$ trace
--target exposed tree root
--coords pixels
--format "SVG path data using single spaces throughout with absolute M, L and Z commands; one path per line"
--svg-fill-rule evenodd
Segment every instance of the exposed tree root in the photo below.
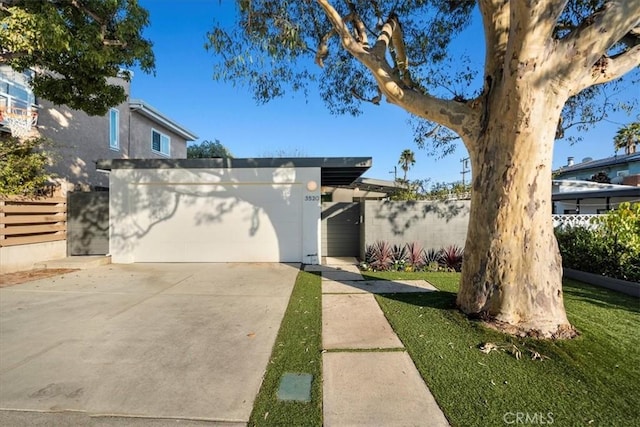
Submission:
M 559 325 L 555 331 L 549 332 L 544 332 L 538 329 L 530 329 L 504 322 L 494 319 L 486 318 L 486 316 L 479 316 L 481 319 L 481 324 L 489 328 L 496 330 L 500 332 L 519 337 L 526 338 L 543 339 L 558 340 L 573 339 L 581 334 L 570 324 Z

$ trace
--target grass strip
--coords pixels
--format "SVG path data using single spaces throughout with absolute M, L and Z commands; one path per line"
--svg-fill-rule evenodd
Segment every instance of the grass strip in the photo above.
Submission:
M 366 273 L 370 278 L 387 279 L 425 279 L 440 289 L 439 293 L 381 295 L 376 297 L 383 311 L 406 348 L 431 391 L 453 426 L 480 426 L 514 424 L 551 424 L 560 426 L 591 425 L 621 426 L 634 425 L 640 420 L 640 407 L 636 404 L 640 391 L 640 305 L 637 299 L 605 289 L 569 280 L 564 281 L 564 297 L 569 320 L 582 333 L 578 338 L 568 341 L 542 341 L 512 337 L 484 327 L 477 322 L 469 320 L 454 308 L 459 273 L 393 273 Z M 478 349 L 480 345 L 488 342 L 498 344 L 501 348 L 486 355 Z M 532 350 L 543 356 L 545 360 L 531 360 Z M 515 356 L 518 350 L 521 356 L 518 360 Z
M 268 366 L 249 421 L 250 426 L 300 425 L 311 426 L 322 426 L 322 345 L 321 334 L 322 330 L 321 315 L 321 276 L 312 273 L 301 271 L 298 275 L 289 303 L 280 327 Z M 313 375 L 311 390 L 311 402 L 283 401 L 278 400 L 277 395 L 282 375 L 287 372 L 296 373 L 308 373 Z

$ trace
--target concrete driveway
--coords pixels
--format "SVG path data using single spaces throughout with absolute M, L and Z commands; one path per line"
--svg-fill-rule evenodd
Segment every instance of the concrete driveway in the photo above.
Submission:
M 298 272 L 298 265 L 272 264 L 134 264 L 105 266 L 0 289 L 0 425 L 176 425 L 193 425 L 213 421 L 223 425 L 247 422 Z

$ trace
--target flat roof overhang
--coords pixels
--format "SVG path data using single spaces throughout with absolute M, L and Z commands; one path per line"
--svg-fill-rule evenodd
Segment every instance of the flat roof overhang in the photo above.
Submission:
M 603 190 L 585 191 L 577 191 L 556 193 L 552 195 L 552 200 L 555 201 L 571 200 L 600 198 L 613 197 L 635 197 L 640 199 L 640 187 L 634 187 L 630 186 L 627 188 L 619 188 Z
M 363 191 L 380 193 L 393 194 L 403 189 L 409 188 L 407 186 L 398 182 L 394 181 L 382 180 L 363 177 L 359 177 L 350 184 L 338 186 L 337 188 L 356 189 Z
M 347 186 L 351 184 L 372 166 L 372 157 L 302 157 L 300 158 L 233 158 L 183 159 L 122 159 L 100 160 L 96 162 L 97 169 L 109 171 L 113 169 L 219 169 L 250 168 L 317 167 L 321 168 L 321 186 Z

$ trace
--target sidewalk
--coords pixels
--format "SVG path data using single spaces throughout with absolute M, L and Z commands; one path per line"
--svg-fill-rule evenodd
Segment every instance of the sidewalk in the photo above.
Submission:
M 400 341 L 386 319 L 374 297 L 375 293 L 434 292 L 435 288 L 423 280 L 397 281 L 365 281 L 359 271 L 355 259 L 327 259 L 329 265 L 307 266 L 308 270 L 321 271 L 322 276 L 323 362 L 323 417 L 325 426 L 367 425 L 406 426 L 411 425 L 450 426 Z

